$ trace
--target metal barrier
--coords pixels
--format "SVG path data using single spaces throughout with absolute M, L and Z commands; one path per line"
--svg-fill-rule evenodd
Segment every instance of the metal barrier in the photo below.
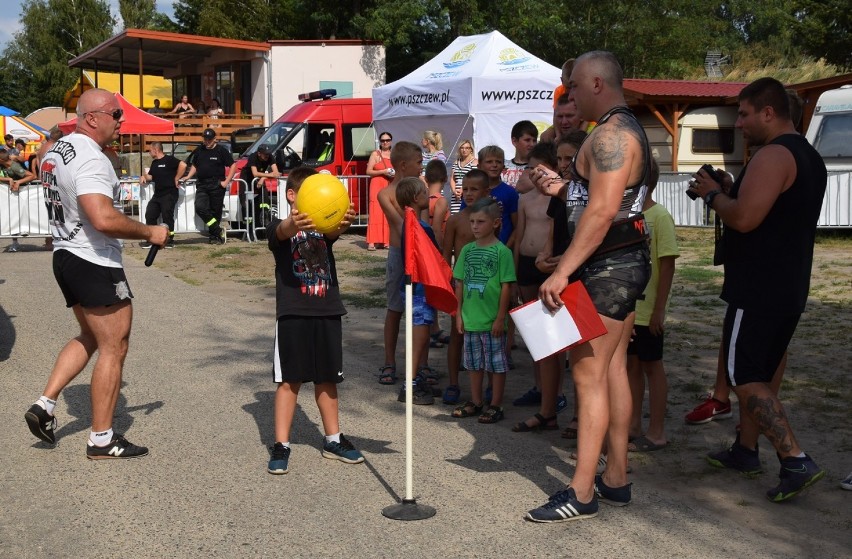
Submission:
M 50 230 L 43 189 L 38 180 L 21 187 L 18 192 L 12 192 L 7 184 L 0 182 L 0 238 L 33 237 L 50 237 Z M 701 200 L 692 201 L 685 193 L 691 173 L 661 173 L 654 199 L 669 210 L 677 226 L 712 227 L 711 214 Z M 818 226 L 822 228 L 852 228 L 852 171 L 829 173 L 828 182 Z M 225 197 L 222 221 L 231 224 L 245 223 L 244 227 L 228 227 L 229 232 L 243 232 L 246 240 L 252 242 L 259 239 L 258 231 L 265 229 L 266 215 L 254 216 L 255 204 L 248 204 L 250 213 L 246 216 L 251 222 L 244 219 L 238 188 L 235 194 L 232 189 Z M 175 210 L 175 234 L 204 232 L 207 228 L 195 214 L 195 180 L 186 182 L 180 189 L 180 195 Z M 345 175 L 338 177 L 346 186 L 353 201 L 357 200 L 355 228 L 366 227 L 369 219 L 369 177 L 364 175 Z M 284 219 L 289 215 L 289 205 L 286 199 L 286 178 L 279 178 L 272 187 L 268 182 L 257 192 L 252 191 L 251 196 L 260 196 L 260 204 L 269 206 L 269 216 Z M 125 213 L 135 219 L 143 221 L 148 202 L 153 194 L 153 183 L 139 187 L 138 198 L 133 184 L 129 189 L 124 186 L 121 201 Z M 245 188 L 245 181 L 234 179 L 241 188 Z

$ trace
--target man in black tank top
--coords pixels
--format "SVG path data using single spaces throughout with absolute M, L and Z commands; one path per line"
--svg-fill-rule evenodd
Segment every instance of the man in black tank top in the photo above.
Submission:
M 783 84 L 771 78 L 762 78 L 745 87 L 740 94 L 737 125 L 748 142 L 762 147 L 751 159 L 728 191 L 702 171 L 697 174 L 693 189 L 718 214 L 725 226 L 721 242 L 724 256 L 725 278 L 721 296 L 728 304 L 723 329 L 722 352 L 728 382 L 740 401 L 741 431 L 730 449 L 707 455 L 711 464 L 747 472 L 761 470 L 756 440 L 761 433 L 774 445 L 781 464 L 779 485 L 767 491 L 767 497 L 776 503 L 788 499 L 823 477 L 824 473 L 802 449 L 793 433 L 777 393 L 783 369 L 776 371 L 791 339 L 807 299 L 813 256 L 814 237 L 827 181 L 826 168 L 819 154 L 795 129 L 790 117 L 788 100 Z
M 577 58 L 569 81 L 570 97 L 574 100 L 581 118 L 599 123 L 578 151 L 575 161 L 575 180 L 587 183 L 588 200 L 570 243 L 552 275 L 542 284 L 539 293 L 543 303 L 553 311 L 562 305 L 560 295 L 571 277 L 583 281 L 607 330 L 607 334 L 571 349 L 570 358 L 579 407 L 577 465 L 570 487 L 553 495 L 547 503 L 527 513 L 526 519 L 539 522 L 556 522 L 593 517 L 598 513 L 598 499 L 623 506 L 632 499 L 627 476 L 627 441 L 631 410 L 631 398 L 626 372 L 626 350 L 632 330 L 636 299 L 642 294 L 650 276 L 649 252 L 641 214 L 650 154 L 644 132 L 628 108 L 622 90 L 623 73 L 617 59 L 609 52 L 593 51 Z M 565 186 L 555 173 L 540 167 L 531 172 L 531 179 L 545 193 L 555 197 Z M 609 444 L 606 469 L 602 475 L 595 474 L 605 436 Z

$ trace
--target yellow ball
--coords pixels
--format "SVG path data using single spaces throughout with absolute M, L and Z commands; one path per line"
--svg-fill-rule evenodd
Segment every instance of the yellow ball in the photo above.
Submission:
M 323 233 L 330 233 L 336 230 L 350 207 L 350 199 L 347 189 L 337 178 L 329 174 L 321 173 L 312 175 L 305 179 L 298 191 L 296 197 L 295 205 L 298 210 L 311 218 L 318 232 Z

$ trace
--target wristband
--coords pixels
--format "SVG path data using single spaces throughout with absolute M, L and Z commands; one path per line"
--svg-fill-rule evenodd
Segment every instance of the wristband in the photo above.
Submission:
M 712 204 L 716 196 L 722 193 L 722 190 L 716 189 L 711 191 L 704 195 L 703 199 L 705 203 L 708 207 L 712 208 Z

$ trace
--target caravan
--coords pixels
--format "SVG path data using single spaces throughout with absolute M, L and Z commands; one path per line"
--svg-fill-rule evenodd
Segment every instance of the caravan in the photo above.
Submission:
M 693 109 L 685 114 L 680 121 L 679 139 L 677 148 L 677 173 L 695 173 L 703 164 L 709 164 L 716 168 L 721 168 L 735 176 L 743 168 L 745 151 L 742 132 L 736 128 L 737 106 L 713 106 Z M 661 171 L 670 173 L 673 169 L 672 154 L 672 137 L 655 117 L 648 115 L 640 118 L 649 140 L 653 155 L 658 161 Z
M 809 142 L 815 147 L 822 157 L 829 171 L 852 171 L 852 85 L 847 85 L 838 89 L 827 91 L 819 97 L 810 123 L 806 135 Z

